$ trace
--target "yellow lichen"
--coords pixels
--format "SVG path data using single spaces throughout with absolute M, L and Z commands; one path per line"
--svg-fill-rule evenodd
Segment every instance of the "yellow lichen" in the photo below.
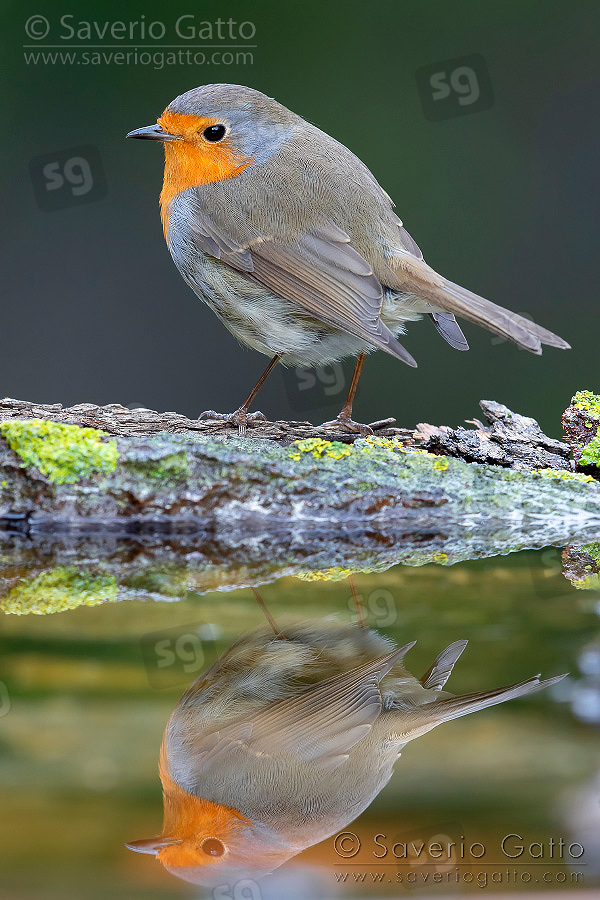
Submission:
M 572 399 L 572 405 L 588 414 L 597 421 L 600 421 L 600 396 L 590 391 L 578 391 Z
M 295 441 L 291 446 L 297 448 L 289 454 L 291 458 L 297 461 L 301 459 L 303 454 L 310 454 L 315 458 L 330 457 L 328 458 L 339 459 L 345 456 L 349 456 L 351 452 L 351 447 L 339 441 L 332 441 L 316 438 L 312 438 Z
M 56 423 L 39 419 L 10 420 L 0 424 L 0 434 L 4 437 L 11 448 L 23 461 L 23 467 L 31 466 L 37 469 L 51 481 L 58 484 L 73 483 L 94 473 L 108 473 L 114 471 L 119 455 L 115 441 L 103 441 L 109 434 L 96 429 Z
M 304 581 L 340 581 L 352 575 L 355 570 L 353 569 L 346 569 L 339 567 L 332 567 L 325 570 L 312 572 L 306 572 L 298 573 L 296 577 Z
M 433 558 L 434 562 L 445 565 L 449 563 L 449 558 L 447 554 L 443 552 L 440 552 L 435 554 Z
M 392 451 L 397 451 L 406 454 L 420 454 L 430 456 L 435 456 L 426 450 L 410 446 L 405 446 L 399 439 L 395 438 L 390 439 L 372 436 L 364 439 L 361 448 L 361 452 L 370 452 L 371 448 L 383 448 Z M 365 443 L 369 446 L 364 446 Z
M 367 454 L 381 449 L 406 455 L 423 455 L 435 460 L 434 467 L 442 471 L 448 468 L 449 462 L 446 457 L 437 455 L 423 449 L 414 447 L 407 447 L 397 438 L 387 438 L 371 436 L 364 438 L 358 438 L 355 443 L 349 445 L 338 441 L 332 441 L 316 438 L 312 438 L 295 441 L 290 447 L 289 457 L 296 461 L 302 460 L 304 454 L 309 454 L 318 459 L 326 457 L 337 459 L 348 456 L 358 452 Z
M 548 468 L 533 470 L 532 474 L 539 475 L 548 478 L 569 481 L 573 480 L 588 483 L 594 482 L 596 480 L 591 476 L 580 473 L 574 473 L 563 470 L 559 470 Z
M 371 446 L 376 447 L 382 447 L 389 450 L 398 450 L 403 449 L 403 444 L 398 438 L 389 439 L 381 437 L 371 436 L 365 438 L 365 442 Z M 368 449 L 367 448 L 363 448 L 363 452 Z

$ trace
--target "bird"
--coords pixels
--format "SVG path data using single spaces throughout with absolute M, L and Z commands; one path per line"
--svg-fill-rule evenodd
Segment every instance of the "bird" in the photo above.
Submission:
M 371 627 L 358 628 L 332 619 L 294 623 L 281 632 L 270 618 L 271 628 L 262 627 L 240 636 L 184 693 L 166 726 L 160 752 L 159 771 L 163 789 L 164 823 L 159 836 L 127 843 L 129 850 L 153 855 L 167 871 L 189 883 L 215 886 L 245 878 L 259 879 L 307 848 L 342 830 L 368 807 L 388 782 L 403 747 L 440 724 L 547 687 L 559 681 L 563 675 L 540 680 L 540 675 L 500 688 L 453 697 L 444 687 L 468 641 L 458 639 L 445 648 L 419 680 L 404 667 L 403 658 L 416 642 L 399 647 Z
M 240 342 L 270 357 L 270 363 L 243 404 L 233 413 L 202 412 L 200 417 L 244 427 L 265 417 L 248 410 L 274 366 L 319 367 L 353 356 L 357 359 L 347 399 L 337 419 L 323 424 L 362 435 L 373 433 L 369 427 L 352 419 L 353 400 L 366 355 L 379 349 L 414 368 L 418 363 L 398 340 L 408 322 L 427 315 L 443 339 L 457 351 L 470 349 L 455 316 L 475 323 L 538 355 L 544 345 L 569 350 L 569 344 L 552 332 L 446 279 L 425 262 L 422 252 L 394 211 L 394 203 L 364 163 L 346 146 L 264 93 L 249 87 L 232 84 L 206 84 L 188 91 L 171 101 L 155 124 L 128 132 L 127 138 L 158 141 L 164 144 L 165 164 L 159 211 L 170 254 L 183 279 Z

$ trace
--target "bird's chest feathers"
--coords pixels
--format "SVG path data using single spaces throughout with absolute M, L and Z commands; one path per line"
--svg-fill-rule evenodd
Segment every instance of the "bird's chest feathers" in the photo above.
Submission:
M 165 143 L 165 165 L 163 186 L 160 196 L 161 219 L 166 237 L 169 228 L 170 206 L 173 199 L 187 189 L 219 181 L 227 180 L 240 174 L 247 166 L 251 165 L 252 160 L 238 153 L 224 140 L 214 147 L 197 147 L 185 141 Z

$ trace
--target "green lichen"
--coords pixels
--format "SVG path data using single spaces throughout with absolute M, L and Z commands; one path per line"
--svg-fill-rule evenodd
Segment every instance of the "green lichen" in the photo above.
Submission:
M 188 455 L 185 450 L 180 450 L 158 458 L 151 458 L 141 461 L 130 461 L 126 462 L 127 467 L 142 474 L 150 480 L 168 484 L 180 483 L 186 480 L 190 474 Z
M 39 575 L 32 579 L 25 580 L 13 588 L 0 602 L 0 607 L 5 613 L 17 615 L 45 615 L 72 609 L 82 606 L 94 606 L 106 602 L 114 602 L 117 598 L 117 584 L 114 575 L 92 575 L 78 570 L 72 567 L 57 567 Z
M 95 473 L 108 473 L 114 471 L 119 455 L 115 441 L 102 441 L 108 434 L 97 429 L 61 424 L 39 419 L 11 420 L 0 424 L 0 432 L 10 446 L 22 459 L 25 467 L 30 466 L 36 468 L 51 481 L 58 484 L 74 483 Z
M 585 412 L 596 421 L 600 422 L 600 396 L 590 391 L 578 391 L 573 397 L 571 402 L 573 406 Z
M 579 461 L 579 466 L 595 466 L 600 468 L 600 435 L 597 434 L 588 444 L 583 447 Z
M 558 470 L 550 468 L 533 470 L 532 474 L 534 474 L 553 479 L 557 479 L 565 481 L 577 481 L 587 483 L 592 483 L 596 480 L 592 476 L 579 473 L 574 473 L 563 470 Z
M 584 446 L 578 445 L 581 452 L 578 465 L 583 467 L 588 466 L 594 466 L 600 468 L 600 429 L 597 427 L 600 422 L 600 395 L 594 393 L 590 391 L 578 391 L 571 400 L 573 406 L 577 409 L 582 411 L 591 421 L 587 421 L 583 423 L 584 427 L 591 429 L 596 429 L 596 433 L 589 443 Z
M 600 570 L 600 543 L 588 543 L 590 544 L 581 545 L 578 549 L 592 558 L 592 559 Z

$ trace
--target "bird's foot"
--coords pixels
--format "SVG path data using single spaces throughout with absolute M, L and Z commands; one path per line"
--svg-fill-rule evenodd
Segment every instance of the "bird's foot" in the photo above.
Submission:
M 331 428 L 335 428 L 366 437 L 374 434 L 373 428 L 368 425 L 355 422 L 348 414 L 340 413 L 335 419 L 322 423 L 319 427 L 320 429 Z
M 198 417 L 199 420 L 206 419 L 212 420 L 223 423 L 224 426 L 229 424 L 233 426 L 237 425 L 240 431 L 245 431 L 248 425 L 256 423 L 260 421 L 266 421 L 266 417 L 262 412 L 258 411 L 249 413 L 245 408 L 241 407 L 232 413 L 219 413 L 212 410 L 208 410 L 201 413 Z

